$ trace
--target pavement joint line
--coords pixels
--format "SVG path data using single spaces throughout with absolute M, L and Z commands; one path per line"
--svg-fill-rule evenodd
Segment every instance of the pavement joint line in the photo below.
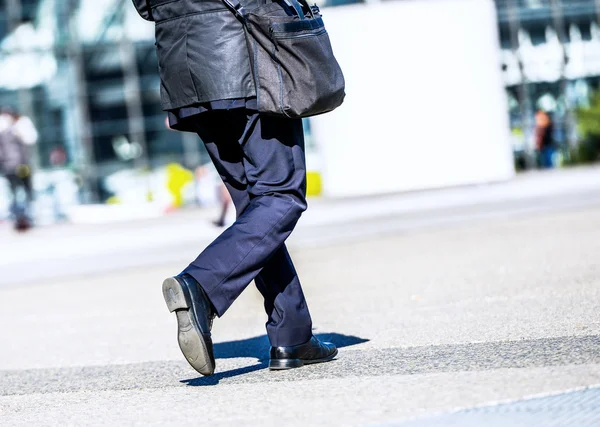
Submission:
M 442 427 L 461 426 L 466 427 L 482 425 L 492 427 L 508 425 L 517 426 L 543 425 L 547 427 L 562 427 L 566 425 L 589 426 L 597 426 L 600 420 L 600 384 L 574 388 L 556 392 L 528 395 L 522 398 L 487 403 L 470 407 L 457 408 L 449 411 L 407 418 L 393 423 L 378 424 L 379 426 L 416 427 Z
M 496 407 L 496 406 L 507 405 L 538 399 L 542 399 L 550 397 L 555 397 L 571 393 L 589 390 L 600 390 L 600 383 L 579 387 L 569 388 L 564 390 L 541 393 L 537 393 L 524 396 L 520 398 L 506 399 L 494 401 L 490 401 L 479 405 L 457 407 L 451 410 L 432 413 L 422 417 L 422 415 L 409 417 L 403 419 L 398 423 L 401 423 L 417 421 L 444 416 L 453 415 L 461 412 L 473 410 L 479 410 Z M 390 425 L 389 423 L 383 424 L 377 423 L 379 424 L 373 424 L 372 427 Z
M 480 343 L 435 345 L 429 346 L 363 350 L 343 348 L 337 361 L 325 364 L 308 366 L 300 369 L 275 373 L 267 371 L 264 350 L 256 347 L 244 348 L 243 341 L 215 344 L 218 372 L 210 377 L 200 377 L 183 361 L 162 361 L 115 365 L 13 370 L 0 372 L 0 396 L 105 390 L 127 390 L 190 386 L 214 386 L 220 384 L 230 384 L 286 382 L 354 377 L 371 377 L 393 375 L 412 375 L 450 372 L 483 371 L 507 368 L 524 368 L 571 365 L 600 365 L 600 335 L 591 335 Z M 219 360 L 220 353 L 230 357 Z

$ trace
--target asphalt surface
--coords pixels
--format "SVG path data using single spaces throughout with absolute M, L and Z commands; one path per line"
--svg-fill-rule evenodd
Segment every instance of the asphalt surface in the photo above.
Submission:
M 212 377 L 200 377 L 183 361 L 176 343 L 176 322 L 166 309 L 159 289 L 163 278 L 178 272 L 214 231 L 206 228 L 195 248 L 185 238 L 182 244 L 160 246 L 150 239 L 137 244 L 134 238 L 145 231 L 159 237 L 176 234 L 180 227 L 198 224 L 192 212 L 139 225 L 115 224 L 95 227 L 63 226 L 39 230 L 22 241 L 11 235 L 2 243 L 3 255 L 12 260 L 0 266 L 0 425 L 8 425 L 389 425 L 593 425 L 595 387 L 600 386 L 600 191 L 589 185 L 598 181 L 598 170 L 587 170 L 558 192 L 555 174 L 510 184 L 512 197 L 498 197 L 498 187 L 485 187 L 360 201 L 320 202 L 314 206 L 320 217 L 311 217 L 290 243 L 312 314 L 316 334 L 341 346 L 338 358 L 333 362 L 285 372 L 270 372 L 265 368 L 268 351 L 260 294 L 251 286 L 223 318 L 216 320 L 213 332 L 218 372 Z M 30 262 L 15 251 L 34 246 Z M 560 408 L 563 424 L 546 423 Z M 107 235 L 119 242 L 115 248 L 101 246 Z M 78 257 L 69 254 L 71 244 L 76 244 Z M 456 203 L 433 203 L 446 198 Z M 540 192 L 521 190 L 536 187 Z

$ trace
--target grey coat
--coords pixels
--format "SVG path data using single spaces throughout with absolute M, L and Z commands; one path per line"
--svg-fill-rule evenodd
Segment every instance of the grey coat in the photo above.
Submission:
M 25 145 L 13 131 L 12 129 L 8 129 L 0 132 L 0 174 L 3 175 L 15 174 L 21 165 L 28 165 L 28 151 Z
M 155 22 L 157 51 L 161 81 L 161 97 L 163 110 L 168 110 L 200 103 L 224 99 L 252 98 L 256 94 L 253 82 L 243 26 L 221 0 L 132 0 L 141 18 Z

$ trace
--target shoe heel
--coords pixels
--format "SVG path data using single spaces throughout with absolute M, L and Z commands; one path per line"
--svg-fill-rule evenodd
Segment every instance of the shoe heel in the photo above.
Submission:
M 299 359 L 271 359 L 269 362 L 269 370 L 283 370 L 297 368 L 304 366 L 304 363 Z
M 162 289 L 164 298 L 167 306 L 170 312 L 183 309 L 189 309 L 189 305 L 186 299 L 185 292 L 182 287 L 180 283 L 174 278 L 167 278 L 163 283 Z

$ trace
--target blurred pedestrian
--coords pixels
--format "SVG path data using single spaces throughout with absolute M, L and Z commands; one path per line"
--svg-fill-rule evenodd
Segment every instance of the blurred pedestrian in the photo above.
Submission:
M 0 114 L 0 172 L 8 181 L 12 197 L 10 209 L 14 222 L 15 230 L 24 231 L 32 227 L 32 221 L 30 209 L 33 200 L 32 177 L 32 171 L 29 147 L 37 142 L 38 134 L 31 120 L 27 117 L 19 114 L 9 109 L 4 109 Z M 25 197 L 20 197 L 21 189 Z
M 63 208 L 60 193 L 61 181 L 65 180 L 65 176 L 63 175 L 65 167 L 66 167 L 68 158 L 66 150 L 62 146 L 58 145 L 50 150 L 49 161 L 52 168 L 51 180 L 52 180 L 47 189 L 52 199 L 53 213 L 55 222 L 59 222 L 66 221 L 68 218 Z
M 217 188 L 217 197 L 219 201 L 220 209 L 219 217 L 212 223 L 218 227 L 224 227 L 226 224 L 227 214 L 232 201 L 231 197 L 225 185 L 222 182 Z
M 198 202 L 201 206 L 206 206 L 218 204 L 220 208 L 219 216 L 212 223 L 218 227 L 224 227 L 227 222 L 227 215 L 232 201 L 229 192 L 212 164 L 206 164 L 197 167 L 195 172 L 196 178 L 196 195 Z
M 553 138 L 554 127 L 552 119 L 546 111 L 542 110 L 538 110 L 535 117 L 535 127 L 536 149 L 538 157 L 538 163 L 541 168 L 552 168 L 554 164 L 553 159 L 555 151 L 555 146 Z
M 145 0 L 134 0 L 135 7 L 144 19 L 156 21 L 156 42 L 162 88 L 162 107 L 168 112 L 171 129 L 198 133 L 231 196 L 237 212 L 237 221 L 226 230 L 177 276 L 165 280 L 163 286 L 164 297 L 170 311 L 176 313 L 179 330 L 178 336 L 180 348 L 191 366 L 203 375 L 212 375 L 215 368 L 211 331 L 213 318 L 224 314 L 239 295 L 253 280 L 264 298 L 268 319 L 266 327 L 271 346 L 269 368 L 274 369 L 289 369 L 307 364 L 332 360 L 338 353 L 334 344 L 321 342 L 312 335 L 312 321 L 294 265 L 284 243 L 307 206 L 305 197 L 306 174 L 302 120 L 264 116 L 257 112 L 256 92 L 250 66 L 244 28 L 233 12 L 220 0 L 154 2 Z M 243 0 L 245 6 L 251 1 Z

